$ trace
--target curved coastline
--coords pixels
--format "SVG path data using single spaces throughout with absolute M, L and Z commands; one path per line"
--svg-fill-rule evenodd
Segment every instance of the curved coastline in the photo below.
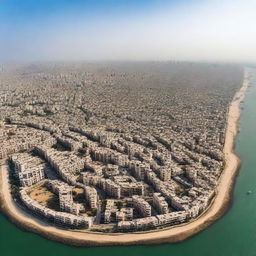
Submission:
M 240 104 L 244 98 L 248 83 L 247 74 L 245 76 L 242 87 L 235 95 L 229 107 L 226 131 L 226 137 L 224 147 L 225 167 L 220 178 L 215 199 L 207 211 L 194 221 L 178 226 L 159 230 L 155 230 L 142 233 L 108 234 L 66 230 L 60 229 L 46 223 L 36 218 L 19 208 L 13 200 L 10 193 L 8 179 L 7 168 L 1 165 L 0 180 L 0 206 L 1 210 L 11 221 L 24 230 L 30 231 L 38 234 L 48 239 L 75 246 L 95 246 L 118 245 L 131 245 L 154 244 L 169 243 L 180 242 L 196 234 L 206 228 L 223 215 L 229 207 L 232 196 L 233 187 L 240 165 L 240 159 L 234 151 L 235 138 L 238 131 L 238 122 L 240 115 Z

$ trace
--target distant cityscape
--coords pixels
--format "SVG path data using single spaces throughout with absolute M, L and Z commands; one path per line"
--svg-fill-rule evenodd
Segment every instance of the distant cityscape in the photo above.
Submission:
M 243 79 L 243 69 L 237 65 L 198 64 L 182 62 L 115 62 L 111 63 L 52 63 L 10 64 L 2 65 L 0 71 L 0 159 L 9 161 L 9 180 L 13 197 L 19 206 L 38 218 L 60 227 L 101 232 L 132 232 L 165 228 L 193 221 L 206 211 L 215 197 L 217 184 L 225 165 L 224 147 L 228 108 L 235 94 L 241 86 Z

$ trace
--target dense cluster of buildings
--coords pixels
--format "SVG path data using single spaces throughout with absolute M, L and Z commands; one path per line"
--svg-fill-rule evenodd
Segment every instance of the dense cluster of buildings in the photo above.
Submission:
M 117 64 L 106 65 L 75 64 L 71 67 L 67 64 L 49 64 L 36 64 L 32 71 L 30 66 L 5 67 L 0 75 L 0 159 L 9 158 L 10 167 L 20 184 L 20 201 L 32 212 L 59 224 L 80 228 L 96 228 L 101 231 L 107 225 L 113 227 L 113 231 L 126 232 L 151 229 L 175 225 L 187 222 L 196 218 L 208 208 L 214 197 L 216 187 L 224 165 L 223 147 L 225 138 L 226 116 L 229 104 L 242 81 L 243 74 L 239 67 L 224 66 L 197 65 L 171 63 Z M 30 197 L 28 191 L 36 191 L 36 184 L 43 182 L 45 190 L 50 191 L 57 197 L 59 210 L 54 209 Z
M 147 230 L 161 227 L 170 225 L 181 224 L 185 222 L 188 218 L 189 217 L 187 212 L 183 211 L 177 211 L 179 212 L 175 212 L 159 215 L 148 217 L 135 219 L 131 221 L 120 221 L 117 226 L 118 230 L 121 231 L 136 231 Z
M 89 228 L 92 226 L 93 222 L 93 218 L 84 216 L 78 216 L 70 213 L 64 212 L 55 211 L 49 208 L 43 206 L 36 201 L 32 199 L 27 194 L 25 189 L 20 190 L 20 198 L 21 200 L 28 209 L 32 211 L 32 213 L 35 213 L 44 217 L 50 221 L 51 221 L 59 225 L 61 225 L 79 228 Z
M 75 215 L 79 215 L 79 214 L 84 208 L 85 207 L 81 204 L 77 203 L 74 202 L 73 197 L 72 191 L 72 187 L 61 181 L 57 180 L 47 180 L 46 185 L 49 189 L 50 190 L 54 192 L 54 193 L 58 195 L 60 210 L 62 211 L 71 213 Z

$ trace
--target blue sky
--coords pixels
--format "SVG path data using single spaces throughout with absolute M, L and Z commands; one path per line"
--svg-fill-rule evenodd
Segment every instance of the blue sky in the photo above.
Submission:
M 178 60 L 213 61 L 256 61 L 256 38 L 253 24 L 256 24 L 256 0 L 250 0 L 169 0 L 54 0 L 0 0 L 0 61 L 59 60 L 165 60 L 174 59 Z
M 183 0 L 161 0 L 163 1 L 155 0 L 87 0 L 36 0 L 38 1 L 30 0 L 1 0 L 1 12 L 4 18 L 7 22 L 9 18 L 14 19 L 15 17 L 20 18 L 24 21 L 30 23 L 29 16 L 37 20 L 43 18 L 51 17 L 53 15 L 61 16 L 64 14 L 68 13 L 72 15 L 77 14 L 81 15 L 86 14 L 90 16 L 99 15 L 126 15 L 130 13 L 136 13 L 140 14 L 156 8 L 159 8 L 164 5 L 173 6 L 173 7 L 195 2 L 196 1 L 190 0 L 187 1 Z

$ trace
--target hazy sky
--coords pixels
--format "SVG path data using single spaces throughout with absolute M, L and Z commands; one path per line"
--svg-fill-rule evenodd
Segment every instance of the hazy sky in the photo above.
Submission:
M 207 61 L 256 61 L 256 0 L 137 0 L 27 0 L 0 0 L 0 61 L 31 60 L 184 60 Z

